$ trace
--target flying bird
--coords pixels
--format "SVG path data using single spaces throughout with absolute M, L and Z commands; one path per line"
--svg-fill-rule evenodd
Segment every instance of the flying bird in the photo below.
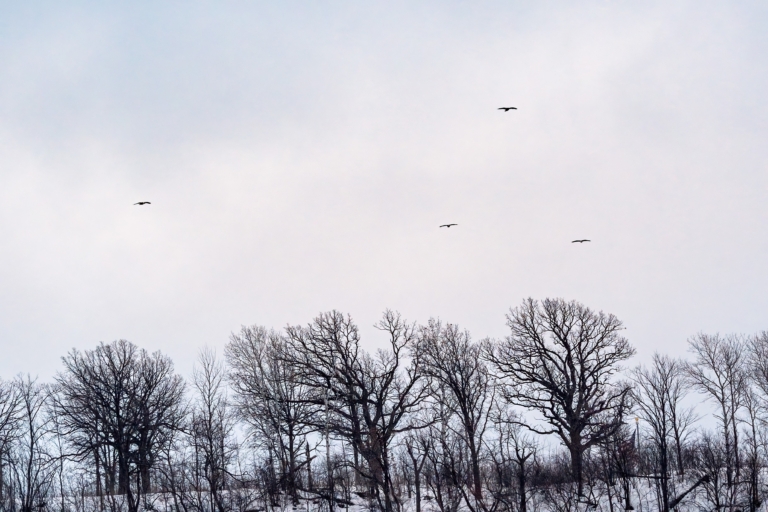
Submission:
M 141 201 L 133 204 L 136 205 L 147 205 L 152 203 L 148 201 Z
M 518 108 L 516 107 L 501 107 L 497 109 L 500 110 L 505 110 L 503 111 L 508 112 L 510 110 L 515 110 Z
M 591 240 L 587 239 L 581 239 L 579 240 L 574 240 L 570 243 L 578 243 L 591 242 Z
M 451 223 L 449 224 L 444 224 L 439 226 L 440 228 L 444 227 L 449 228 L 452 226 L 454 226 L 459 225 L 455 223 Z

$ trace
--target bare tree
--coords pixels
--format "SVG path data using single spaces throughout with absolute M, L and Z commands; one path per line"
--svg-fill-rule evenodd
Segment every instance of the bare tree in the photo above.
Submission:
M 675 457 L 678 473 L 682 478 L 685 474 L 685 458 L 684 449 L 693 430 L 692 427 L 700 418 L 694 405 L 685 406 L 684 402 L 690 391 L 690 383 L 683 371 L 683 375 L 676 373 L 674 378 L 670 382 L 670 386 L 668 392 L 669 413 L 675 450 Z M 680 369 L 684 370 L 685 366 L 681 361 L 677 360 L 676 366 Z
M 57 388 L 55 410 L 59 417 L 59 423 L 81 459 L 89 455 L 93 458 L 96 468 L 104 467 L 107 487 L 111 492 L 116 479 L 118 494 L 125 495 L 130 512 L 138 510 L 141 494 L 150 490 L 150 473 L 164 444 L 170 441 L 170 432 L 178 428 L 182 413 L 181 405 L 184 391 L 183 379 L 174 374 L 171 360 L 159 353 L 149 354 L 127 341 L 121 340 L 108 344 L 101 343 L 95 350 L 80 352 L 73 349 L 63 360 L 65 370 L 56 377 Z M 134 489 L 131 484 L 132 480 L 138 483 Z
M 743 421 L 745 426 L 744 433 L 744 447 L 742 459 L 747 473 L 744 482 L 746 486 L 746 498 L 750 512 L 754 512 L 762 505 L 761 478 L 762 469 L 764 465 L 764 458 L 762 454 L 763 443 L 761 428 L 764 421 L 764 407 L 752 386 L 748 386 L 744 392 L 743 401 L 743 409 L 747 416 Z
M 613 489 L 618 478 L 621 487 L 616 498 L 623 501 L 624 510 L 633 510 L 631 495 L 632 482 L 637 476 L 640 448 L 633 428 L 625 424 L 610 437 L 600 443 L 600 449 L 599 460 L 602 466 L 603 477 L 607 484 L 607 495 L 609 502 L 609 509 L 613 512 Z
M 705 498 L 714 511 L 720 510 L 725 507 L 729 508 L 732 503 L 732 484 L 723 481 L 723 469 L 727 463 L 727 457 L 723 437 L 705 431 L 697 441 L 692 470 L 695 476 L 699 477 L 697 484 L 700 482 L 705 492 Z
M 48 386 L 40 383 L 28 376 L 20 377 L 14 382 L 18 391 L 20 414 L 20 422 L 18 435 L 13 443 L 11 464 L 13 485 L 16 492 L 15 500 L 19 503 L 22 512 L 31 512 L 44 506 L 54 482 L 55 457 L 50 453 L 48 444 L 51 428 L 50 418 L 45 412 L 50 390 Z
M 297 369 L 286 361 L 289 347 L 284 336 L 259 326 L 242 327 L 240 333 L 231 336 L 225 352 L 229 368 L 229 378 L 233 387 L 240 417 L 247 422 L 258 445 L 278 458 L 281 474 L 278 479 L 284 489 L 296 502 L 298 498 L 299 472 L 304 465 L 310 470 L 309 446 L 305 437 L 316 427 L 317 404 L 313 403 L 310 388 L 303 384 L 296 373 Z M 303 451 L 307 456 L 302 459 Z
M 427 461 L 433 442 L 429 435 L 423 431 L 414 431 L 407 434 L 404 440 L 405 451 L 408 457 L 412 470 L 415 493 L 415 506 L 416 512 L 421 512 L 422 491 L 422 475 L 424 466 Z
M 643 366 L 634 369 L 632 376 L 635 386 L 633 392 L 634 400 L 642 416 L 650 426 L 650 438 L 653 446 L 656 480 L 659 491 L 660 511 L 669 512 L 671 457 L 676 438 L 678 458 L 681 459 L 680 434 L 683 429 L 679 419 L 688 417 L 681 409 L 680 401 L 683 397 L 684 383 L 684 364 L 667 356 L 654 353 L 650 369 Z
M 459 330 L 458 326 L 451 324 L 444 325 L 438 320 L 433 320 L 419 329 L 418 356 L 421 360 L 423 373 L 433 379 L 436 385 L 446 391 L 436 396 L 447 398 L 446 406 L 457 417 L 461 427 L 460 434 L 467 446 L 469 452 L 471 468 L 471 493 L 476 504 L 483 505 L 483 483 L 481 473 L 481 454 L 488 417 L 488 413 L 493 401 L 493 388 L 489 373 L 481 356 L 480 346 L 473 343 L 468 332 Z M 467 498 L 467 506 L 472 506 Z
M 211 502 L 211 509 L 223 512 L 227 510 L 222 494 L 228 475 L 228 468 L 235 454 L 236 446 L 232 437 L 234 428 L 234 418 L 224 389 L 225 368 L 216 358 L 215 353 L 207 348 L 199 353 L 198 362 L 193 371 L 193 383 L 197 396 L 192 410 L 191 431 L 194 448 L 201 461 L 203 475 L 207 483 Z
M 768 331 L 763 331 L 749 339 L 747 344 L 749 361 L 749 368 L 752 378 L 758 389 L 762 394 L 764 400 L 768 405 Z
M 463 487 L 469 478 L 468 458 L 466 452 L 466 445 L 458 434 L 456 429 L 449 424 L 453 417 L 448 413 L 440 410 L 439 421 L 430 425 L 426 433 L 433 442 L 427 454 L 427 467 L 425 473 L 425 479 L 434 496 L 435 502 L 441 512 L 457 512 L 462 501 L 464 501 Z M 442 407 L 444 400 L 438 400 L 438 406 Z
M 747 386 L 746 348 L 742 340 L 736 336 L 709 335 L 701 333 L 688 340 L 690 350 L 694 356 L 694 361 L 687 365 L 686 370 L 692 384 L 708 398 L 714 401 L 719 406 L 715 417 L 720 420 L 722 428 L 726 484 L 733 495 L 732 487 L 739 479 L 740 471 L 738 413 L 744 402 L 744 396 Z M 714 449 L 707 448 L 706 453 L 714 454 Z M 715 446 L 711 442 L 706 446 Z
M 322 314 L 306 327 L 291 327 L 287 329 L 291 349 L 287 355 L 289 364 L 296 368 L 299 382 L 312 390 L 312 403 L 327 408 L 333 419 L 329 426 L 334 434 L 350 442 L 365 461 L 355 469 L 370 483 L 379 506 L 386 512 L 399 509 L 400 503 L 393 485 L 392 476 L 391 444 L 397 434 L 413 429 L 415 425 L 410 420 L 427 397 L 427 388 L 423 386 L 418 358 L 407 363 L 408 352 L 415 340 L 415 327 L 403 320 L 398 314 L 388 311 L 377 325 L 389 338 L 389 347 L 372 356 L 361 349 L 358 329 L 350 317 L 334 311 Z M 318 430 L 327 427 L 323 418 L 317 418 L 311 422 Z
M 124 340 L 68 353 L 52 385 L 27 377 L 0 383 L 0 510 L 11 512 L 127 512 L 173 510 L 180 512 L 249 512 L 296 507 L 331 511 L 352 506 L 391 512 L 405 509 L 476 512 L 581 511 L 602 508 L 671 511 L 681 505 L 721 510 L 758 512 L 764 503 L 768 412 L 768 331 L 751 337 L 698 334 L 689 340 L 692 359 L 688 363 L 659 354 L 630 373 L 631 383 L 619 381 L 620 365 L 634 354 L 618 319 L 575 302 L 526 300 L 506 316 L 510 334 L 504 341 L 473 343 L 468 332 L 435 320 L 418 328 L 388 310 L 376 326 L 388 340 L 376 353 L 363 350 L 358 328 L 347 314 L 323 313 L 306 325 L 275 332 L 253 325 L 232 335 L 226 348 L 226 366 L 209 350 L 203 350 L 195 366 L 189 396 L 169 357 L 151 354 Z M 716 404 L 717 428 L 711 433 L 694 431 L 695 409 L 683 405 L 694 388 Z M 535 435 L 556 435 L 566 449 L 542 451 Z M 630 409 L 644 421 L 625 421 Z
M 133 389 L 133 400 L 136 411 L 134 429 L 135 427 L 136 463 L 141 484 L 141 492 L 145 495 L 151 491 L 151 470 L 155 465 L 161 447 L 170 442 L 172 433 L 180 428 L 185 414 L 182 406 L 185 388 L 184 382 L 181 376 L 175 374 L 173 363 L 170 358 L 157 352 L 149 354 L 143 350 L 139 352 L 137 381 Z
M 496 494 L 502 502 L 507 502 L 505 490 L 510 487 L 511 482 L 507 481 L 507 472 L 511 471 L 516 484 L 515 495 L 517 499 L 515 504 L 519 512 L 528 512 L 528 482 L 533 464 L 539 448 L 538 444 L 521 425 L 522 419 L 520 415 L 509 409 L 500 407 L 491 415 L 496 435 L 495 443 L 490 448 L 491 458 L 493 460 L 500 489 Z M 506 503 L 508 507 L 512 508 L 510 503 Z
M 17 387 L 12 382 L 0 381 L 0 509 L 6 507 L 5 501 L 6 497 L 5 488 L 6 470 L 10 461 L 10 453 L 12 442 L 17 438 L 20 416 L 20 409 L 19 411 L 20 399 Z
M 114 450 L 117 468 L 117 493 L 133 495 L 130 488 L 131 445 L 134 437 L 135 415 L 133 396 L 133 389 L 135 385 L 136 362 L 138 349 L 127 341 L 122 340 L 109 345 L 103 343 L 95 350 L 81 353 L 75 349 L 63 359 L 65 371 L 57 376 L 59 391 L 56 411 L 73 444 L 82 450 L 94 451 L 94 458 L 98 459 L 100 454 L 108 455 L 102 448 L 108 447 Z M 115 479 L 107 477 L 109 491 Z
M 760 486 L 761 468 L 765 460 L 760 454 L 760 448 L 765 449 L 766 443 L 764 439 L 765 431 L 760 431 L 756 426 L 765 424 L 765 413 L 768 408 L 768 331 L 763 331 L 749 338 L 747 345 L 749 354 L 748 358 L 749 374 L 751 385 L 745 397 L 745 408 L 748 414 L 748 455 L 750 498 L 750 511 L 759 507 L 764 498 L 757 492 Z
M 620 335 L 623 325 L 614 315 L 594 312 L 582 304 L 558 299 L 547 299 L 540 303 L 528 298 L 521 306 L 511 310 L 507 317 L 511 333 L 504 341 L 488 347 L 487 357 L 502 377 L 508 379 L 503 395 L 509 403 L 537 411 L 550 428 L 541 428 L 524 424 L 538 434 L 557 434 L 571 455 L 571 476 L 578 485 L 578 494 L 583 494 L 583 476 L 582 459 L 585 451 L 609 437 L 619 429 L 628 406 L 629 385 L 623 384 L 612 384 L 611 379 L 620 369 L 619 365 L 636 353 L 627 340 Z

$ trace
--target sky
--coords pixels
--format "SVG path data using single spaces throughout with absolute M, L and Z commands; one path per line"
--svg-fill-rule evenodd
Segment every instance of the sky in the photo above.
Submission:
M 353 315 L 370 350 L 386 341 L 373 327 L 387 307 L 420 324 L 435 316 L 468 329 L 475 340 L 506 336 L 505 313 L 526 298 L 563 297 L 618 316 L 638 354 L 628 365 L 648 361 L 655 350 L 683 357 L 687 339 L 698 332 L 751 333 L 767 329 L 768 291 L 768 6 L 763 2 L 483 2 L 321 2 L 47 2 L 0 2 L 0 378 L 26 373 L 50 380 L 65 353 L 121 338 L 170 355 L 186 376 L 204 345 L 221 353 L 230 333 L 252 323 L 276 328 L 309 322 L 318 312 L 336 309 Z

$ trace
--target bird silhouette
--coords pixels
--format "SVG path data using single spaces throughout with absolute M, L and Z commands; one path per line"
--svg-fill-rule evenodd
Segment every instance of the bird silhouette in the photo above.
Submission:
M 579 240 L 574 240 L 570 243 L 578 243 L 591 242 L 591 240 L 587 239 L 581 239 Z
M 444 224 L 439 226 L 440 228 L 444 227 L 449 228 L 452 226 L 454 226 L 459 225 L 455 223 L 451 223 L 449 224 Z
M 510 110 L 515 110 L 518 108 L 516 107 L 501 107 L 497 109 L 500 110 L 505 110 L 503 111 L 508 112 Z
M 147 205 L 152 203 L 148 201 L 141 201 L 133 204 L 136 205 Z

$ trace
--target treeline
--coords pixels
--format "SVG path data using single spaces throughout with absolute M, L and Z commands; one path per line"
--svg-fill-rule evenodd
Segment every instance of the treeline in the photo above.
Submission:
M 196 512 L 254 511 L 290 507 L 330 511 L 355 505 L 387 512 L 434 510 L 449 512 L 632 510 L 636 505 L 665 512 L 690 504 L 714 510 L 759 510 L 764 499 L 768 390 L 768 333 L 751 336 L 699 334 L 688 340 L 691 357 L 683 361 L 657 353 L 649 366 L 627 367 L 635 351 L 623 334 L 623 324 L 613 315 L 596 312 L 577 302 L 527 300 L 506 315 L 510 334 L 502 340 L 473 341 L 468 332 L 435 319 L 418 326 L 387 310 L 376 327 L 387 336 L 387 347 L 372 353 L 361 349 L 359 330 L 351 318 L 336 311 L 321 314 L 308 324 L 277 331 L 254 325 L 232 335 L 220 360 L 209 350 L 202 351 L 189 382 L 176 373 L 168 356 L 149 353 L 124 340 L 100 344 L 90 351 L 69 351 L 52 383 L 23 377 L 0 383 L 0 508 L 7 512 L 157 510 Z M 696 404 L 708 401 L 707 416 Z

